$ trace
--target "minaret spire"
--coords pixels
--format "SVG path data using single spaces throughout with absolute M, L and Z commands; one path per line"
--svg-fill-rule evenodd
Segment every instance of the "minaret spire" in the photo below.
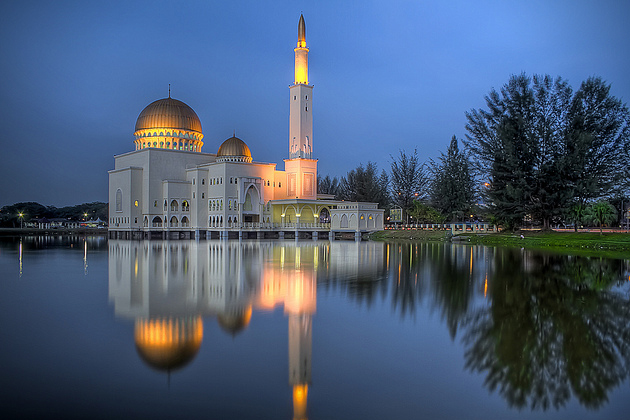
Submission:
M 297 47 L 306 47 L 306 31 L 305 22 L 302 14 L 301 14 L 298 25 L 298 40 Z
M 298 25 L 298 37 L 297 46 L 294 50 L 295 54 L 295 77 L 294 84 L 303 84 L 308 85 L 308 54 L 309 50 L 306 44 L 306 28 L 303 15 L 301 14 Z

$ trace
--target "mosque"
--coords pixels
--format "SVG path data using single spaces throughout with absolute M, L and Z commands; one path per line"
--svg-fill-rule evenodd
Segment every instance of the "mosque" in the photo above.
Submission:
M 308 48 L 306 44 L 306 28 L 304 18 L 300 16 L 298 27 L 298 40 L 295 50 L 295 77 L 290 89 L 289 144 L 288 159 L 284 159 L 284 170 L 277 169 L 277 164 L 254 161 L 249 147 L 244 141 L 234 136 L 224 141 L 215 153 L 202 153 L 204 135 L 201 122 L 194 110 L 183 102 L 170 97 L 158 100 L 148 105 L 137 118 L 134 135 L 135 150 L 115 157 L 115 168 L 109 172 L 109 237 L 113 239 L 172 238 L 334 238 L 337 234 L 353 233 L 356 239 L 364 233 L 383 229 L 383 210 L 375 203 L 338 201 L 331 196 L 317 193 L 317 160 L 314 156 L 313 129 L 313 86 L 308 84 Z

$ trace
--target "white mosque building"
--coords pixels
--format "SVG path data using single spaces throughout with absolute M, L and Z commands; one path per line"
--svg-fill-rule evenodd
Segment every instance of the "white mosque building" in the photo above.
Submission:
M 169 97 L 152 102 L 138 115 L 134 135 L 135 150 L 115 157 L 115 168 L 109 172 L 109 238 L 246 238 L 331 237 L 344 232 L 353 233 L 357 239 L 364 233 L 383 229 L 383 211 L 375 203 L 336 201 L 331 195 L 317 195 L 317 161 L 313 153 L 312 85 L 308 85 L 308 51 L 304 18 L 300 16 L 298 27 L 298 41 L 295 50 L 295 81 L 290 87 L 289 156 L 284 161 L 284 170 L 277 170 L 277 163 L 255 162 L 245 141 L 234 136 L 224 141 L 215 153 L 201 152 L 204 136 L 200 119 L 192 108 L 180 101 Z

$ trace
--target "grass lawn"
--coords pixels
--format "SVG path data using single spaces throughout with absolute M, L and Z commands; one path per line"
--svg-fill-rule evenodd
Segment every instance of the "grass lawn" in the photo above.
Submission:
M 452 239 L 463 243 L 526 248 L 545 249 L 556 251 L 569 251 L 574 254 L 598 255 L 619 258 L 630 258 L 630 233 L 605 233 L 601 235 L 597 232 L 560 232 L 520 231 L 515 233 L 500 233 L 478 234 L 466 233 L 457 235 Z M 388 230 L 373 234 L 370 239 L 377 240 L 447 240 L 447 233 L 443 231 L 418 231 L 410 230 L 404 231 Z

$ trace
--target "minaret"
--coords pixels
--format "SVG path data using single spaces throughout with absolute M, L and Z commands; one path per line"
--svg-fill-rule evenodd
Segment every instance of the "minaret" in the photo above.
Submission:
M 295 50 L 295 71 L 294 84 L 290 86 L 289 148 L 289 159 L 285 161 L 285 170 L 287 174 L 287 196 L 291 198 L 296 197 L 310 199 L 316 199 L 317 161 L 313 159 L 313 152 L 312 133 L 313 129 L 312 120 L 312 92 L 313 86 L 308 85 L 308 54 L 309 50 L 306 44 L 306 28 L 303 16 L 301 14 L 298 25 L 298 40 Z

